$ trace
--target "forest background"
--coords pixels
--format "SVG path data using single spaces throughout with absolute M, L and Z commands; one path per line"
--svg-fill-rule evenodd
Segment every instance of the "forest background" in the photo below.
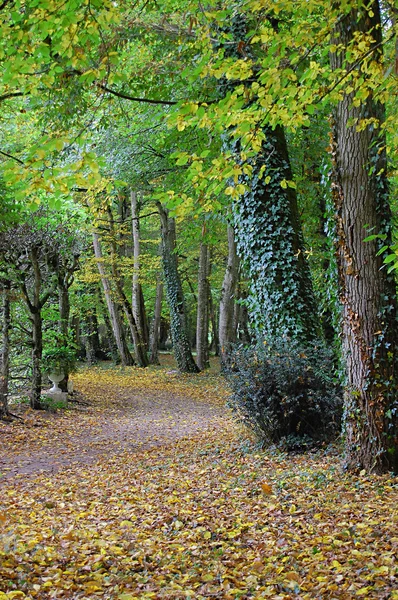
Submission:
M 9 389 L 29 378 L 31 408 L 43 408 L 42 377 L 52 367 L 72 371 L 77 354 L 91 363 L 106 358 L 143 368 L 158 361 L 158 349 L 171 342 L 179 370 L 187 373 L 208 367 L 210 351 L 220 355 L 223 368 L 231 374 L 234 407 L 266 441 L 306 445 L 331 439 L 343 418 L 346 464 L 351 470 L 398 471 L 397 310 L 395 274 L 398 258 L 395 240 L 397 65 L 396 9 L 391 2 L 253 1 L 204 6 L 200 3 L 144 3 L 21 1 L 1 2 L 1 241 L 2 343 L 0 404 L 7 417 Z M 345 387 L 341 405 L 339 386 Z

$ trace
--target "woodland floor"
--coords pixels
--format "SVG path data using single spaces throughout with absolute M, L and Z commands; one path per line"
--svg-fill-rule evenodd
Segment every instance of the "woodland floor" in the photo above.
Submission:
M 227 394 L 225 383 L 216 371 L 192 376 L 178 374 L 169 362 L 161 368 L 139 369 L 92 368 L 73 377 L 80 398 L 88 402 L 54 413 L 24 411 L 24 420 L 0 425 L 0 600 L 17 598 L 81 600 L 186 599 L 340 599 L 361 598 L 398 599 L 398 478 L 344 474 L 337 451 L 327 450 L 310 455 L 288 455 L 258 450 L 244 429 L 234 423 L 225 405 Z

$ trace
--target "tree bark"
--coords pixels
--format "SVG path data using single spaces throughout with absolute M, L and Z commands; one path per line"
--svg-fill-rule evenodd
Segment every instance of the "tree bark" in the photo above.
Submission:
M 86 360 L 89 366 L 97 363 L 97 355 L 100 349 L 99 335 L 98 330 L 98 322 L 96 314 L 92 310 L 84 317 L 85 327 L 85 342 Z
M 161 316 L 162 305 L 163 289 L 163 284 L 159 277 L 157 282 L 156 291 L 156 295 L 154 311 L 154 316 L 152 322 L 150 340 L 150 364 L 158 365 L 160 364 L 158 351 L 159 345 L 160 330 Z
M 187 316 L 182 286 L 177 264 L 175 222 L 173 218 L 169 217 L 167 210 L 158 201 L 157 205 L 161 222 L 162 257 L 168 303 L 170 312 L 171 330 L 174 352 L 177 364 L 180 371 L 194 373 L 198 372 L 199 370 L 193 358 L 189 342 L 189 337 L 187 323 Z
M 77 267 L 77 256 L 72 265 L 69 268 L 63 267 L 59 264 L 55 267 L 57 276 L 58 286 L 59 314 L 59 324 L 60 334 L 64 345 L 69 346 L 69 332 L 70 310 L 70 306 L 69 289 L 73 282 L 73 274 Z M 68 390 L 69 372 L 65 372 L 65 377 L 59 384 L 60 389 L 66 393 Z
M 110 284 L 106 274 L 103 262 L 103 257 L 99 237 L 97 233 L 93 232 L 93 244 L 95 256 L 97 260 L 97 266 L 100 274 L 106 302 L 112 326 L 112 330 L 121 360 L 121 364 L 124 366 L 134 365 L 133 359 L 124 341 L 124 337 L 122 329 L 122 325 L 117 305 L 113 300 L 112 297 Z
M 109 352 L 114 363 L 117 364 L 120 362 L 120 356 L 118 352 L 118 348 L 113 333 L 111 323 L 107 309 L 104 304 L 103 297 L 100 290 L 98 290 L 98 300 L 101 314 L 103 319 L 106 332 L 106 343 L 109 349 Z
M 394 276 L 382 267 L 383 256 L 376 256 L 380 246 L 391 244 L 391 216 L 388 202 L 387 167 L 384 136 L 374 123 L 358 129 L 356 125 L 363 119 L 375 119 L 381 124 L 384 118 L 383 108 L 371 95 L 358 106 L 353 92 L 345 95 L 336 107 L 334 118 L 334 159 L 335 165 L 334 198 L 336 211 L 337 245 L 340 297 L 343 309 L 342 322 L 343 353 L 345 358 L 347 379 L 345 394 L 345 431 L 346 463 L 350 470 L 364 469 L 375 472 L 398 471 L 398 350 L 396 284 Z M 372 1 L 367 12 L 364 4 L 339 18 L 335 31 L 335 43 L 344 46 L 330 57 L 333 69 L 350 68 L 346 61 L 346 49 L 365 35 L 372 35 L 374 50 L 372 60 L 374 69 L 380 66 L 381 38 L 380 12 L 378 2 Z M 387 236 L 383 242 L 376 239 L 363 242 L 370 232 Z M 359 77 L 367 78 L 366 72 L 356 67 Z
M 204 370 L 210 367 L 209 358 L 209 345 L 208 341 L 209 319 L 209 294 L 210 288 L 208 279 L 210 267 L 210 254 L 208 245 L 202 241 L 200 245 L 200 249 L 198 275 L 198 290 L 197 313 L 196 342 L 196 359 L 197 365 L 200 370 Z M 204 236 L 205 231 L 202 232 Z
M 111 234 L 109 242 L 111 253 L 111 264 L 113 279 L 120 302 L 128 322 L 130 332 L 134 347 L 135 360 L 138 366 L 143 367 L 147 367 L 149 363 L 147 353 L 147 346 L 144 342 L 135 319 L 132 307 L 124 291 L 122 276 L 117 265 L 117 249 L 115 239 L 115 234 L 113 217 L 111 209 L 109 207 L 108 212 Z
M 10 281 L 7 280 L 2 282 L 2 317 L 1 338 L 0 361 L 0 418 L 4 418 L 9 415 L 8 406 L 9 367 L 10 342 L 9 335 L 11 325 L 10 302 Z
M 229 224 L 227 231 L 228 237 L 228 256 L 227 265 L 221 292 L 219 320 L 219 337 L 221 364 L 225 364 L 229 348 L 236 340 L 236 328 L 234 328 L 234 307 L 236 299 L 236 291 L 238 279 L 239 265 L 239 261 L 237 253 L 234 230 Z
M 33 269 L 34 276 L 33 287 L 33 301 L 29 302 L 32 322 L 32 370 L 31 393 L 30 404 L 32 409 L 38 410 L 42 409 L 41 400 L 41 393 L 42 377 L 41 364 L 43 347 L 42 330 L 42 317 L 41 310 L 43 305 L 40 300 L 41 284 L 42 280 L 37 250 L 33 247 L 30 252 L 30 257 Z
M 134 267 L 132 281 L 132 308 L 139 335 L 145 347 L 145 351 L 148 351 L 149 341 L 149 335 L 144 298 L 142 288 L 140 281 L 140 256 L 141 252 L 140 245 L 140 229 L 139 220 L 140 204 L 136 192 L 131 192 L 131 205 L 132 227 L 133 247 Z
M 211 291 L 211 287 L 209 287 L 209 318 L 211 325 L 211 332 L 212 338 L 210 344 L 209 350 L 214 352 L 214 356 L 220 356 L 219 331 L 219 327 L 217 321 L 217 312 L 215 304 L 213 300 L 212 292 Z

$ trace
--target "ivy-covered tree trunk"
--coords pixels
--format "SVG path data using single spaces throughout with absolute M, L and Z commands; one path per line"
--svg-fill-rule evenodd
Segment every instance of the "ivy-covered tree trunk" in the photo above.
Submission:
M 197 355 L 196 359 L 197 365 L 201 371 L 210 367 L 209 358 L 209 345 L 208 341 L 209 319 L 209 295 L 210 287 L 208 278 L 210 269 L 210 253 L 208 245 L 202 242 L 200 246 L 198 277 L 198 291 L 197 314 L 196 341 L 196 351 Z
M 171 331 L 174 353 L 179 370 L 183 372 L 195 373 L 199 370 L 193 358 L 189 342 L 186 309 L 181 281 L 177 266 L 176 243 L 175 222 L 173 218 L 169 217 L 167 210 L 158 201 L 157 205 L 161 222 L 161 238 L 162 258 L 168 304 L 169 305 L 171 325 Z
M 355 92 L 345 94 L 334 113 L 335 163 L 334 195 L 337 227 L 337 246 L 340 294 L 342 306 L 343 348 L 347 377 L 345 397 L 345 441 L 347 466 L 352 470 L 364 469 L 375 472 L 398 471 L 398 354 L 396 280 L 382 265 L 385 252 L 376 256 L 381 245 L 388 245 L 391 240 L 391 216 L 388 201 L 387 167 L 384 136 L 374 121 L 381 124 L 384 118 L 383 108 L 370 93 L 359 105 L 354 99 Z M 333 69 L 352 68 L 346 57 L 347 48 L 372 37 L 373 54 L 367 68 L 373 71 L 378 68 L 382 78 L 380 12 L 378 2 L 374 1 L 367 6 L 356 7 L 339 19 L 335 32 L 336 44 L 343 46 L 330 57 Z M 374 240 L 363 242 L 370 232 L 385 236 L 384 241 Z M 354 65 L 358 73 L 366 82 L 366 69 Z
M 97 267 L 100 274 L 106 302 L 112 326 L 112 330 L 121 360 L 121 364 L 124 366 L 133 365 L 134 363 L 133 359 L 125 343 L 122 329 L 122 325 L 117 305 L 113 300 L 112 297 L 110 284 L 106 274 L 103 262 L 103 257 L 98 233 L 93 232 L 93 244 L 95 256 L 97 260 Z
M 8 406 L 9 371 L 9 365 L 10 343 L 9 335 L 11 324 L 10 301 L 10 281 L 6 280 L 1 282 L 2 290 L 2 301 L 1 324 L 1 333 L 0 364 L 0 418 L 5 418 L 9 415 Z
M 132 281 L 132 306 L 134 318 L 136 323 L 140 338 L 145 346 L 145 351 L 148 351 L 149 341 L 149 336 L 145 305 L 142 287 L 140 280 L 140 260 L 141 260 L 139 215 L 140 209 L 140 204 L 136 192 L 131 192 L 131 205 L 132 227 L 133 247 L 134 267 Z
M 305 255 L 303 238 L 297 203 L 297 195 L 292 183 L 293 178 L 284 128 L 278 125 L 274 128 L 263 126 L 264 140 L 258 154 L 246 164 L 247 168 L 240 177 L 240 182 L 248 189 L 233 206 L 234 227 L 238 254 L 249 280 L 249 289 L 246 303 L 251 323 L 258 337 L 265 337 L 268 341 L 285 336 L 304 345 L 320 337 L 320 325 L 309 267 Z M 256 72 L 256 59 L 251 53 L 251 48 L 247 41 L 249 27 L 244 14 L 236 13 L 227 29 L 233 43 L 224 46 L 224 56 L 241 60 L 243 51 L 253 62 L 253 72 Z M 235 138 L 232 128 L 225 141 L 225 148 L 236 156 L 236 162 L 241 163 L 241 141 Z M 225 95 L 247 82 L 224 77 L 219 84 L 220 94 Z M 273 19 L 273 27 L 278 28 L 277 19 Z M 244 109 L 250 110 L 250 100 Z M 248 97 L 252 94 L 250 85 Z
M 156 296 L 155 301 L 154 314 L 151 327 L 150 344 L 150 364 L 160 365 L 158 350 L 159 346 L 160 330 L 161 316 L 162 306 L 163 288 L 163 284 L 159 276 L 158 278 L 156 289 Z
M 247 303 L 250 318 L 258 334 L 271 340 L 284 335 L 305 344 L 320 337 L 320 326 L 310 272 L 306 259 L 295 190 L 287 185 L 286 181 L 292 181 L 292 174 L 284 131 L 279 125 L 275 130 L 265 129 L 266 138 L 259 153 L 256 157 L 252 174 L 248 176 L 242 176 L 242 183 L 247 184 L 248 190 L 234 206 L 234 221 L 238 252 L 250 282 Z
M 237 253 L 234 228 L 230 224 L 227 230 L 228 240 L 228 259 L 221 292 L 219 324 L 219 336 L 221 363 L 224 364 L 227 357 L 229 348 L 232 343 L 236 341 L 236 328 L 234 328 L 234 309 L 236 298 L 236 292 L 238 279 L 239 265 L 239 259 Z

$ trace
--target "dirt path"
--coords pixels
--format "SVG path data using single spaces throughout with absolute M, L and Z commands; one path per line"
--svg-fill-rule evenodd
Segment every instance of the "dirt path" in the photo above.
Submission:
M 179 393 L 178 386 L 176 392 L 169 389 L 135 389 L 129 385 L 112 384 L 99 378 L 96 382 L 80 386 L 89 405 L 76 404 L 70 411 L 59 411 L 53 414 L 27 412 L 24 416 L 24 422 L 15 422 L 11 425 L 0 425 L 1 448 L 0 453 L 0 480 L 41 473 L 45 476 L 67 466 L 91 463 L 109 455 L 128 450 L 134 453 L 143 448 L 168 444 L 178 439 L 195 436 L 204 431 L 222 429 L 229 418 L 227 410 L 222 402 L 214 402 L 214 398 L 202 392 L 197 398 Z

